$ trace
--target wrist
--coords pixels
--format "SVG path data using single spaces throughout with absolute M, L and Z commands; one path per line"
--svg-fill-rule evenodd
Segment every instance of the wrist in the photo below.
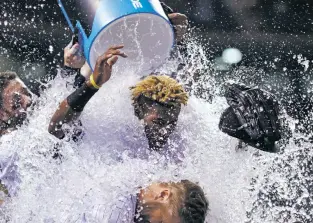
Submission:
M 98 88 L 95 88 L 90 81 L 91 80 L 89 80 L 85 82 L 88 88 L 89 88 L 93 90 L 98 90 Z
M 88 80 L 89 84 L 89 86 L 90 86 L 94 89 L 100 90 L 99 89 L 101 88 L 102 84 L 101 85 L 96 82 L 94 78 L 94 74 L 91 74 L 89 78 L 89 82 Z

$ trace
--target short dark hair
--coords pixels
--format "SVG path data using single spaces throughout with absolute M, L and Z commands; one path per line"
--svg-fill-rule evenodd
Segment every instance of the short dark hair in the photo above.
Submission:
M 183 180 L 177 183 L 171 182 L 170 185 L 176 189 L 177 195 L 172 197 L 171 205 L 174 211 L 174 215 L 180 218 L 180 223 L 204 223 L 207 213 L 209 204 L 206 198 L 203 189 L 199 185 L 192 182 L 188 180 Z M 136 214 L 134 220 L 135 223 L 150 223 L 150 212 L 154 210 L 160 209 L 161 204 L 157 203 L 158 202 L 153 203 L 149 202 L 150 203 L 139 204 L 139 200 L 137 203 Z
M 209 205 L 209 204 L 205 196 L 203 189 L 198 185 L 187 180 L 182 180 L 181 183 L 184 189 L 183 202 L 182 206 L 179 211 L 179 215 L 181 219 L 181 223 L 204 223 L 207 213 Z
M 2 105 L 2 95 L 3 91 L 6 87 L 10 81 L 16 79 L 18 77 L 16 73 L 14 72 L 9 71 L 5 72 L 0 72 L 0 108 Z

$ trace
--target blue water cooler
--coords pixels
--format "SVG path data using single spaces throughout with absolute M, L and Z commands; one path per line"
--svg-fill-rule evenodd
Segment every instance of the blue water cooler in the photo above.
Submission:
M 145 75 L 162 65 L 169 55 L 174 42 L 174 34 L 172 26 L 159 1 L 153 0 L 79 0 L 86 5 L 79 4 L 83 9 L 88 8 L 88 16 L 94 19 L 87 24 L 92 27 L 87 37 L 85 29 L 79 20 L 76 21 L 76 28 L 74 28 L 61 0 L 57 0 L 72 31 L 78 28 L 79 36 L 79 41 L 83 49 L 84 55 L 93 71 L 97 58 L 103 54 L 112 45 L 124 44 L 124 51 L 128 56 L 128 58 L 119 60 L 114 68 L 113 73 L 120 73 L 126 69 L 130 69 L 141 75 Z

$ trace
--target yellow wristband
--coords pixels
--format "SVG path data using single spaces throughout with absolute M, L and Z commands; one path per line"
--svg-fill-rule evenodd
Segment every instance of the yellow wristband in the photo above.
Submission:
M 102 87 L 98 85 L 97 85 L 94 79 L 93 74 L 90 76 L 90 82 L 92 86 L 96 89 L 100 89 Z

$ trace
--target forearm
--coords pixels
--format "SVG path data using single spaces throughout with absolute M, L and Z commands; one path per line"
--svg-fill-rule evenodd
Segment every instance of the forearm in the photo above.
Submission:
M 63 124 L 68 123 L 70 123 L 77 119 L 80 116 L 81 112 L 75 112 L 68 104 L 67 99 L 60 104 L 60 105 L 54 114 L 50 121 L 48 130 L 50 134 L 51 134 L 60 139 L 64 138 L 65 134 L 62 129 Z
M 128 56 L 121 50 L 124 46 L 122 45 L 118 45 L 109 48 L 104 54 L 97 59 L 96 65 L 93 74 L 89 76 L 88 81 L 84 83 L 70 95 L 68 96 L 66 100 L 62 102 L 60 106 L 53 116 L 48 129 L 50 133 L 54 135 L 59 138 L 63 138 L 65 135 L 62 129 L 63 123 L 69 123 L 79 116 L 88 102 L 103 84 L 109 80 L 111 76 L 112 71 L 112 67 L 117 61 L 119 56 L 125 58 Z
M 89 82 L 85 83 L 81 86 L 81 87 L 77 89 L 62 102 L 54 114 L 50 122 L 48 130 L 49 132 L 50 133 L 60 139 L 64 138 L 65 134 L 62 129 L 63 124 L 72 122 L 78 118 L 82 112 L 85 106 L 92 97 L 97 91 L 97 90 L 92 88 L 92 86 L 90 86 Z

